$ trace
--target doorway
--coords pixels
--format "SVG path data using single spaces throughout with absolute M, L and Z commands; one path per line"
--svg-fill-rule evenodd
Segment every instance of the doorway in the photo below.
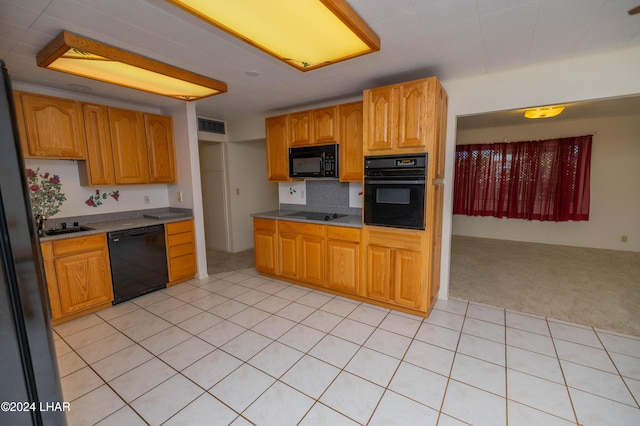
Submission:
M 205 242 L 207 249 L 230 252 L 230 241 L 227 211 L 227 200 L 225 164 L 224 158 L 226 154 L 225 144 L 213 142 L 199 142 L 199 152 L 204 220 L 205 236 Z

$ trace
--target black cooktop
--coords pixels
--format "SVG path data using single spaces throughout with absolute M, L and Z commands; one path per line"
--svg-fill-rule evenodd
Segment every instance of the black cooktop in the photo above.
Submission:
M 313 212 L 309 212 L 301 211 L 303 212 L 298 212 L 286 215 L 289 217 L 295 217 L 318 221 L 329 221 L 333 220 L 347 216 L 347 215 L 343 214 L 331 213 Z

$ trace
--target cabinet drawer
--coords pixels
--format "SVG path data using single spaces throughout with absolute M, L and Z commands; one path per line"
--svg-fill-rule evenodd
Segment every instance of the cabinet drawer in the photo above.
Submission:
M 175 222 L 165 224 L 167 234 L 169 235 L 186 232 L 192 231 L 192 220 L 185 221 Z
M 333 226 L 327 226 L 327 238 L 330 239 L 343 240 L 348 241 L 359 242 L 360 238 L 360 229 L 347 227 Z
M 53 251 L 55 256 L 58 256 L 94 250 L 100 250 L 106 248 L 106 235 L 104 234 L 90 236 L 73 238 L 55 241 L 53 243 Z
M 194 252 L 193 244 L 188 243 L 186 244 L 182 244 L 174 246 L 170 246 L 168 249 L 168 258 L 171 259 L 189 254 L 193 254 Z
M 278 228 L 279 232 L 284 232 L 293 233 L 316 236 L 324 236 L 325 232 L 326 225 L 313 224 L 307 223 L 297 222 L 283 221 L 279 221 Z
M 177 234 L 168 235 L 168 247 L 171 247 L 183 244 L 192 244 L 194 239 L 193 236 L 193 232 L 185 232 Z
M 277 222 L 273 219 L 255 218 L 254 219 L 254 229 L 259 229 L 275 231 Z
M 175 258 L 169 259 L 170 281 L 173 281 L 177 279 L 188 277 L 192 277 L 195 275 L 196 267 L 196 259 L 195 254 L 187 254 L 189 255 L 180 256 Z

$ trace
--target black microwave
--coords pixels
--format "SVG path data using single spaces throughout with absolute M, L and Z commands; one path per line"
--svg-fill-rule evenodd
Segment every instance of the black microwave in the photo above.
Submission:
M 327 177 L 335 178 L 339 177 L 339 145 L 335 144 L 334 145 L 312 146 L 293 148 L 289 148 L 289 176 L 295 178 L 314 177 L 318 178 Z

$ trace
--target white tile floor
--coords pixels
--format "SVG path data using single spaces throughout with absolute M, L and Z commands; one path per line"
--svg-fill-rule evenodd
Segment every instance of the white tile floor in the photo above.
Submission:
M 55 327 L 55 341 L 65 401 L 72 402 L 68 418 L 70 425 L 247 425 L 465 425 L 640 425 L 640 338 L 455 300 L 439 301 L 427 320 L 261 277 L 252 269 L 219 274 L 202 281 L 190 281 Z

